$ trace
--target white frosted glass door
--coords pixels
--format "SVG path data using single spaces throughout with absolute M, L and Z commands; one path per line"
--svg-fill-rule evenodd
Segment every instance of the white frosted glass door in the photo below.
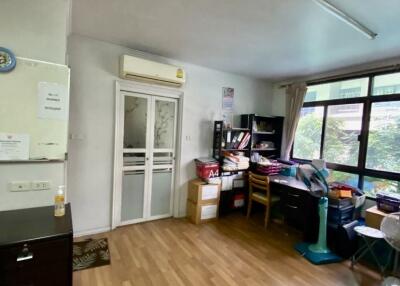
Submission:
M 172 196 L 175 159 L 175 146 L 176 136 L 177 114 L 177 100 L 168 98 L 154 97 L 153 102 L 154 111 L 153 116 L 153 120 L 154 124 L 152 138 L 153 140 L 151 157 L 152 165 L 151 201 L 150 206 L 150 216 L 153 217 L 168 215 L 172 215 Z
M 177 118 L 177 99 L 167 98 L 144 94 L 132 93 L 123 93 L 121 112 L 121 130 L 122 168 L 120 223 L 125 224 L 135 223 L 153 219 L 167 217 L 172 215 L 172 192 L 174 184 L 175 149 Z
M 151 111 L 151 97 L 143 94 L 127 93 L 123 97 L 123 142 L 122 151 L 123 155 L 121 201 L 121 223 L 129 223 L 142 220 L 146 217 L 146 189 L 148 184 L 149 152 L 147 146 L 150 141 L 150 127 L 149 114 Z

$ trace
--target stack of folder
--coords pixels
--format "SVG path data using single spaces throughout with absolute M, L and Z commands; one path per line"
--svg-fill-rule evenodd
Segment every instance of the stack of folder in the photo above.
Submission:
M 224 154 L 224 159 L 222 168 L 225 172 L 226 171 L 245 170 L 249 168 L 249 158 L 241 154 L 235 154 L 227 152 L 225 153 Z

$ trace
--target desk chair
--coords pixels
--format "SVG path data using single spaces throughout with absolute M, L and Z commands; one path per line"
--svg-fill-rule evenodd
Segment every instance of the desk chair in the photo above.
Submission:
M 272 204 L 277 202 L 280 200 L 280 196 L 271 195 L 269 185 L 269 177 L 267 176 L 259 175 L 249 172 L 249 199 L 247 213 L 247 219 L 250 217 L 252 205 L 253 200 L 266 206 L 265 219 L 264 223 L 264 227 L 267 229 L 270 215 L 270 211 Z

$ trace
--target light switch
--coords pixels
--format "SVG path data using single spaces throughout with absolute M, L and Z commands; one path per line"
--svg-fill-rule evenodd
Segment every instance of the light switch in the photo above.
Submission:
M 31 182 L 29 181 L 14 181 L 10 183 L 9 184 L 9 190 L 13 192 L 24 191 L 30 191 L 31 189 Z
M 46 190 L 51 189 L 51 185 L 49 181 L 33 181 L 31 185 L 32 185 L 32 190 Z

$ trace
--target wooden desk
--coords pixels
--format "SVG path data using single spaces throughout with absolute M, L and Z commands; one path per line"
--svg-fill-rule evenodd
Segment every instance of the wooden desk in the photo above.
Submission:
M 272 175 L 274 176 L 269 176 L 270 180 L 270 183 L 275 184 L 277 184 L 287 186 L 290 188 L 301 190 L 307 192 L 311 192 L 304 182 L 301 181 L 294 177 L 289 176 L 277 175 Z M 316 196 L 320 196 L 322 194 L 317 191 L 318 192 L 314 192 Z M 318 189 L 318 187 L 313 183 L 312 183 L 315 188 Z
M 270 176 L 270 187 L 272 192 L 278 193 L 281 197 L 281 209 L 286 223 L 304 232 L 304 240 L 308 242 L 316 242 L 318 235 L 319 220 L 318 209 L 318 204 L 321 192 L 311 192 L 303 182 L 293 177 L 290 177 L 279 175 Z

